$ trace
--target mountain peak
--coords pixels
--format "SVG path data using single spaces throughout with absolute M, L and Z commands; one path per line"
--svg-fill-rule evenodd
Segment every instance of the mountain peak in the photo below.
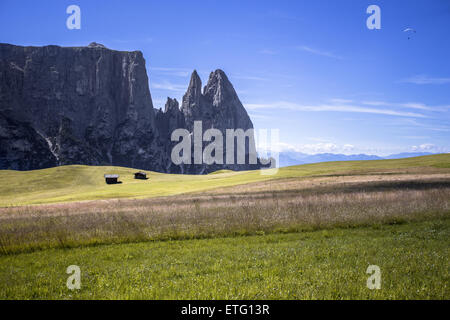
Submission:
M 188 92 L 190 89 L 197 94 L 201 94 L 201 90 L 202 82 L 196 70 L 195 69 L 192 73 L 188 89 Z
M 202 83 L 200 78 L 196 70 L 194 70 L 191 76 L 190 82 L 187 90 L 183 97 L 182 102 L 182 109 L 184 113 L 188 113 L 192 111 L 187 110 L 187 106 L 192 109 L 192 108 L 196 108 L 200 106 L 200 100 L 202 96 L 201 87 L 202 89 Z
M 211 72 L 209 77 L 208 84 L 207 86 L 215 83 L 219 83 L 227 85 L 231 85 L 231 83 L 228 79 L 224 71 L 220 69 L 216 69 L 215 71 Z
M 208 82 L 203 91 L 203 95 L 209 100 L 213 102 L 214 105 L 218 105 L 225 100 L 230 101 L 234 100 L 238 100 L 237 95 L 232 84 L 231 83 L 223 70 L 218 69 L 213 72 L 211 72 L 209 78 Z
M 216 70 L 210 73 L 210 78 L 215 77 L 226 77 L 226 76 L 225 72 L 221 69 L 216 69 Z
M 178 111 L 179 109 L 179 104 L 177 100 L 172 98 L 168 97 L 165 106 L 165 111 L 166 113 L 171 111 L 174 110 Z

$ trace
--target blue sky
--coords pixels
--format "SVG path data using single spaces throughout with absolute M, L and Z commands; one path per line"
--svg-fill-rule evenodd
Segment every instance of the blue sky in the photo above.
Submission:
M 417 151 L 450 152 L 450 0 L 381 1 L 377 0 L 281 1 L 205 1 L 92 1 L 45 1 L 0 0 L 0 42 L 21 45 L 40 45 L 55 44 L 65 46 L 87 45 L 94 40 L 116 50 L 141 50 L 146 60 L 154 106 L 162 108 L 167 96 L 180 100 L 187 87 L 191 71 L 196 68 L 205 84 L 210 71 L 220 68 L 226 72 L 253 121 L 256 129 L 279 128 L 282 147 L 309 153 L 321 152 L 386 154 Z M 81 8 L 81 30 L 66 29 L 66 8 L 73 3 Z M 369 30 L 366 26 L 367 6 L 377 4 L 381 10 L 381 30 Z M 403 30 L 409 26 L 417 31 L 409 38 Z

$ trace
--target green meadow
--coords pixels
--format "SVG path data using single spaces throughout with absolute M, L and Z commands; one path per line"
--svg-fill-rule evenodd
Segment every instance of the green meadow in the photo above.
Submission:
M 222 171 L 203 176 L 166 174 L 147 172 L 149 180 L 134 180 L 135 169 L 116 167 L 67 166 L 26 172 L 0 170 L 0 299 L 450 299 L 450 153 L 430 156 L 396 160 L 330 162 L 281 168 L 271 176 L 257 171 L 238 172 Z M 81 290 L 69 290 L 66 285 L 67 277 L 66 270 L 72 264 L 81 268 Z M 381 271 L 381 289 L 370 290 L 367 286 L 367 267 L 377 265 Z M 119 173 L 121 184 L 106 186 L 103 174 Z
M 343 175 L 375 173 L 388 170 L 406 172 L 419 169 L 450 172 L 450 154 L 436 155 L 404 159 L 388 160 L 329 162 L 280 168 L 276 174 L 263 174 L 259 171 L 251 171 L 239 172 L 223 171 L 207 175 L 183 175 L 148 172 L 149 180 L 135 180 L 133 174 L 137 170 L 123 167 L 108 167 L 72 165 L 47 169 L 21 172 L 17 171 L 4 170 L 0 171 L 0 206 L 13 206 L 62 202 L 119 198 L 142 198 L 175 195 L 184 193 L 205 191 L 218 188 L 271 180 L 293 178 L 298 178 L 322 175 Z M 119 174 L 121 183 L 116 185 L 106 185 L 103 175 L 109 173 Z
M 424 222 L 359 228 L 323 230 L 311 232 L 179 241 L 162 241 L 109 245 L 70 249 L 55 249 L 15 255 L 0 256 L 0 298 L 5 299 L 450 299 L 450 266 L 448 257 L 450 253 L 450 219 L 440 219 Z M 81 289 L 72 291 L 66 287 L 67 277 L 66 268 L 70 265 L 78 265 L 81 270 Z M 381 271 L 381 289 L 369 290 L 366 284 L 369 276 L 366 272 L 369 265 L 378 265 Z

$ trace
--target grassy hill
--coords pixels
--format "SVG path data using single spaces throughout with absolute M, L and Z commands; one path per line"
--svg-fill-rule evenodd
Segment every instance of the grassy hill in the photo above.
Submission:
M 149 180 L 133 180 L 134 169 L 115 167 L 69 166 L 25 172 L 0 171 L 0 249 L 0 299 L 312 299 L 449 299 L 450 197 L 450 153 L 409 159 L 320 163 L 281 168 L 275 175 L 262 175 L 260 171 L 234 172 L 223 170 L 203 176 L 165 174 L 148 172 Z M 66 267 L 74 264 L 81 267 L 82 290 L 73 292 L 66 288 Z M 369 290 L 366 285 L 368 265 L 378 265 L 382 271 L 382 290 Z M 102 176 L 107 173 L 120 174 L 121 185 L 106 185 Z M 44 204 L 37 206 L 18 206 L 24 204 Z
M 450 172 L 450 153 L 412 158 L 389 160 L 359 161 L 329 162 L 303 165 L 281 168 L 273 175 L 264 175 L 259 171 L 250 171 L 240 172 L 222 171 L 206 175 L 182 175 L 147 172 L 149 180 L 135 180 L 133 174 L 137 170 L 129 168 L 104 166 L 91 166 L 75 165 L 23 172 L 8 170 L 0 170 L 0 207 L 89 200 L 121 198 L 142 198 L 173 195 L 192 192 L 197 192 L 225 187 L 245 184 L 270 180 L 296 178 L 323 175 L 344 175 L 378 173 L 435 172 Z M 107 173 L 115 173 L 120 175 L 121 184 L 113 185 L 106 185 L 103 176 Z

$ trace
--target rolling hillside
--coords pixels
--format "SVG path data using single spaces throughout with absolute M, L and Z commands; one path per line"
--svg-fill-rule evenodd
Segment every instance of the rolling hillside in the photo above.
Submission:
M 0 207 L 51 203 L 103 199 L 126 198 L 142 198 L 173 195 L 192 192 L 197 192 L 232 186 L 278 179 L 298 178 L 311 176 L 330 175 L 346 175 L 375 173 L 380 174 L 405 173 L 450 173 L 450 154 L 440 154 L 413 158 L 388 160 L 331 162 L 311 164 L 280 168 L 275 175 L 262 175 L 260 171 L 247 171 L 243 172 L 221 171 L 206 175 L 182 175 L 148 172 L 149 180 L 133 180 L 133 173 L 137 170 L 129 168 L 115 167 L 84 166 L 80 165 L 64 166 L 41 170 L 25 171 L 0 170 Z M 120 175 L 121 184 L 113 185 L 106 185 L 103 176 L 107 173 L 115 173 Z

